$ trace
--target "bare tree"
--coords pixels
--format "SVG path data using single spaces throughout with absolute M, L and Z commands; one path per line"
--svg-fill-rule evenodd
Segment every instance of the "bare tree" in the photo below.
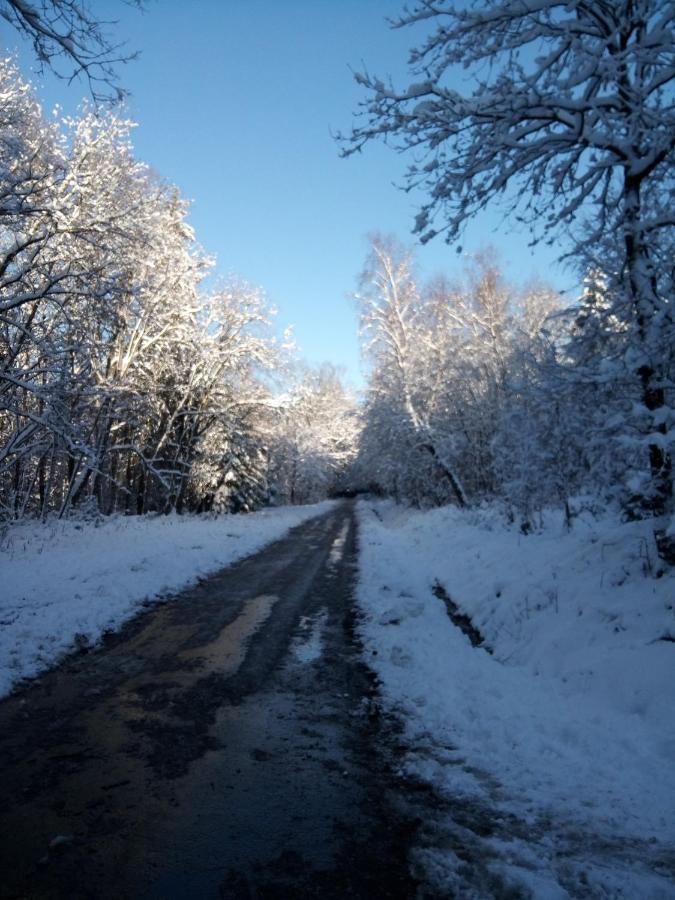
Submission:
M 125 44 L 116 42 L 108 33 L 108 27 L 115 24 L 101 19 L 93 13 L 87 0 L 42 0 L 38 3 L 28 0 L 0 0 L 0 15 L 32 44 L 35 55 L 41 66 L 49 68 L 60 77 L 71 80 L 79 76 L 87 78 L 94 101 L 121 100 L 126 92 L 118 85 L 117 66 L 134 58 L 137 54 L 125 52 Z M 129 4 L 141 8 L 143 0 L 128 0 Z

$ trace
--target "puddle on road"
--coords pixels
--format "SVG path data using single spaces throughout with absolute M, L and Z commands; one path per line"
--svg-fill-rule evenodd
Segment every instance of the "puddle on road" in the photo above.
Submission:
M 217 638 L 206 646 L 199 647 L 196 653 L 190 653 L 198 656 L 223 675 L 233 675 L 245 659 L 250 638 L 265 622 L 269 617 L 275 602 L 279 599 L 275 594 L 262 594 L 245 601 L 244 608 L 238 617 L 221 631 Z
M 295 636 L 291 644 L 291 652 L 295 660 L 303 664 L 312 663 L 321 657 L 324 645 L 323 636 L 328 616 L 328 610 L 323 607 L 315 617 L 301 616 L 299 624 L 300 633 Z
M 127 725 L 136 720 L 165 721 L 172 718 L 172 701 L 194 681 L 195 668 L 227 677 L 235 674 L 245 659 L 251 638 L 269 617 L 278 596 L 273 594 L 262 594 L 245 600 L 237 617 L 220 631 L 214 641 L 179 651 L 175 657 L 181 664 L 156 675 L 141 671 L 138 678 L 131 676 L 117 694 L 118 699 L 124 710 L 124 719 Z

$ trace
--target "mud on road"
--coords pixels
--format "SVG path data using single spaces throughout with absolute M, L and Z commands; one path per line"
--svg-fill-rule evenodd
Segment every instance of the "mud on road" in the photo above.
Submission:
M 350 503 L 345 503 L 323 516 L 297 527 L 285 538 L 134 619 L 99 649 L 73 657 L 0 704 L 0 896 L 16 898 L 190 898 L 415 897 L 419 891 L 406 862 L 416 823 L 399 801 L 392 723 L 379 715 L 373 676 L 364 663 L 354 629 L 355 527 Z

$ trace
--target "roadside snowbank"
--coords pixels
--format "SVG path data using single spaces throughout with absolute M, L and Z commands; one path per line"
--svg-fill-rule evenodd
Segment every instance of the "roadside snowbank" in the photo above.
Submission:
M 598 896 L 675 896 L 675 884 L 646 871 L 635 882 L 637 866 L 660 870 L 664 843 L 675 839 L 675 644 L 665 638 L 675 636 L 675 578 L 672 571 L 656 578 L 659 567 L 647 523 L 620 524 L 579 519 L 569 534 L 557 520 L 542 533 L 525 537 L 491 517 L 448 508 L 418 513 L 386 503 L 359 503 L 361 553 L 359 599 L 366 616 L 361 630 L 388 702 L 402 713 L 411 749 L 406 771 L 433 783 L 446 797 L 484 804 L 493 820 L 498 808 L 512 823 L 490 842 L 495 867 L 503 874 L 511 867 L 507 882 L 538 896 L 570 896 L 558 886 L 563 883 L 597 885 Z M 452 623 L 431 588 L 437 579 L 482 633 L 495 655 L 474 647 Z M 601 838 L 612 861 L 578 862 Z M 539 834 L 538 853 L 516 851 L 517 833 L 527 843 Z M 619 890 L 611 879 L 618 857 L 632 870 L 621 874 Z M 565 873 L 553 858 L 566 853 Z M 449 851 L 433 865 L 448 866 Z
M 161 599 L 191 584 L 199 576 L 220 569 L 278 539 L 295 526 L 330 509 L 334 500 L 314 505 L 268 509 L 244 515 L 132 518 L 116 517 L 99 523 L 57 522 L 45 525 L 32 523 L 13 527 L 0 543 L 0 696 L 6 695 L 20 679 L 36 675 L 78 644 L 96 642 L 104 632 L 116 629 L 136 612 L 144 601 Z

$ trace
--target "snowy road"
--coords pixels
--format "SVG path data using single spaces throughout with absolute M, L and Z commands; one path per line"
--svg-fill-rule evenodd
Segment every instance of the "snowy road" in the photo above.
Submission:
M 395 739 L 390 726 L 372 711 L 372 677 L 362 663 L 353 630 L 354 527 L 350 503 L 296 528 L 285 538 L 132 621 L 102 649 L 74 657 L 0 704 L 0 766 L 1 897 L 411 897 L 416 890 L 406 868 L 406 851 L 414 829 L 400 805 L 388 761 Z

